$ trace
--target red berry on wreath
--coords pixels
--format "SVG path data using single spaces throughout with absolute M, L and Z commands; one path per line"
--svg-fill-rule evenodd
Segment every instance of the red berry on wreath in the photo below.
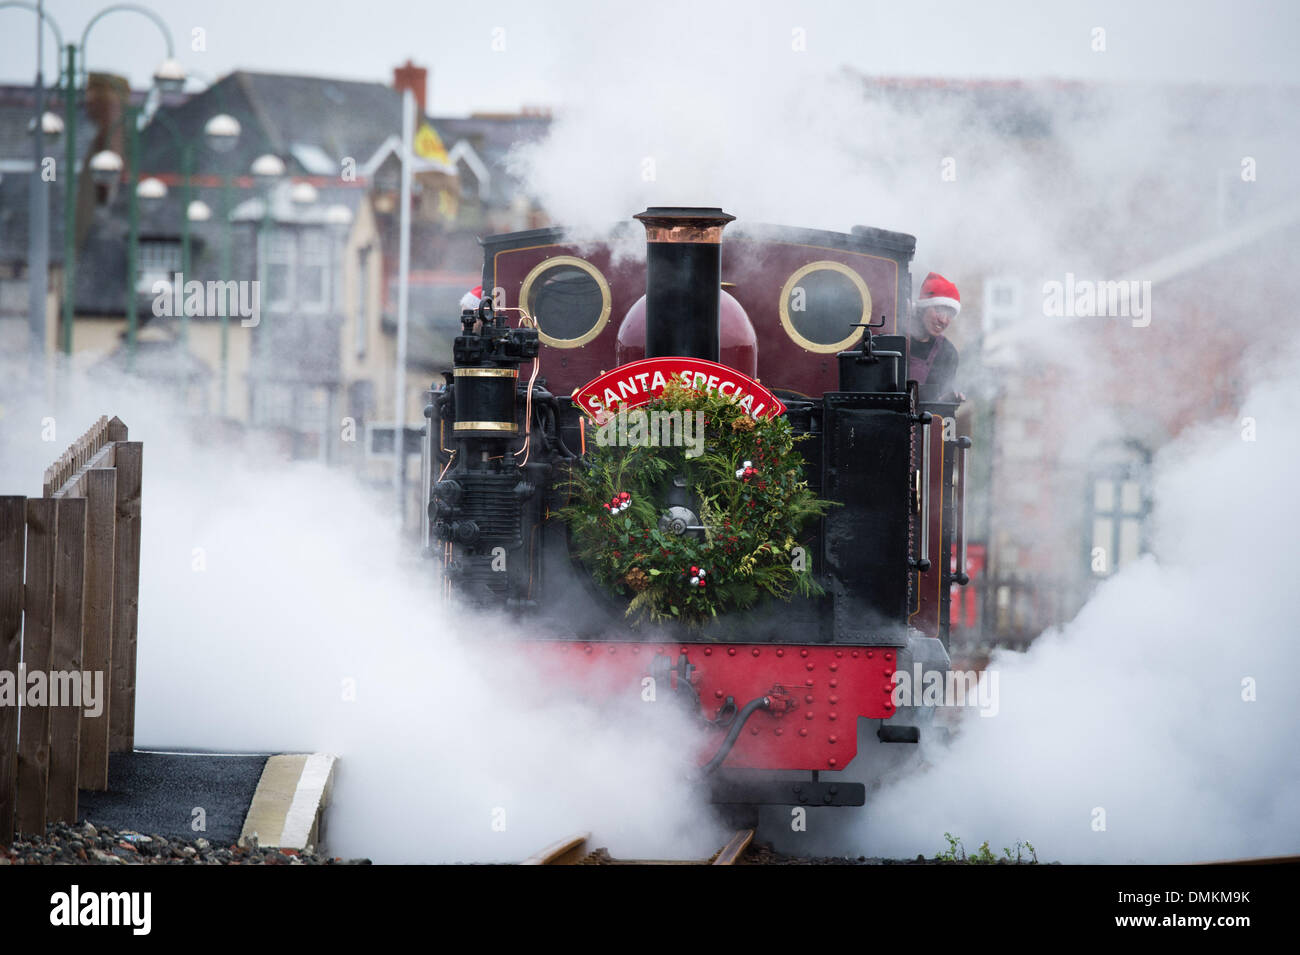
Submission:
M 703 588 L 707 586 L 707 581 L 701 578 L 698 583 L 699 587 Z
M 690 571 L 691 575 L 699 575 L 700 571 L 698 566 L 691 566 Z

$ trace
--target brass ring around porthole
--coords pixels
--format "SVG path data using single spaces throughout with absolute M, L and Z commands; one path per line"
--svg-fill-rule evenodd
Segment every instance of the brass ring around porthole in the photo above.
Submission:
M 612 307 L 612 302 L 609 284 L 599 270 L 585 260 L 574 256 L 562 255 L 546 259 L 533 268 L 524 279 L 520 289 L 519 304 L 530 312 L 537 323 L 540 340 L 546 345 L 559 348 L 575 348 L 583 346 L 599 335 L 608 322 Z M 546 332 L 546 318 L 531 300 L 534 286 L 550 272 L 567 268 L 576 269 L 582 272 L 594 282 L 600 296 L 599 311 L 593 322 L 581 333 L 567 337 L 552 336 Z
M 819 260 L 805 265 L 792 274 L 783 287 L 779 301 L 780 320 L 788 336 L 806 350 L 826 354 L 836 353 L 848 349 L 862 336 L 862 329 L 853 328 L 845 338 L 832 343 L 819 343 L 808 338 L 797 329 L 790 315 L 788 306 L 791 293 L 806 276 L 816 271 L 832 271 L 846 276 L 856 288 L 862 301 L 862 311 L 856 322 L 865 323 L 871 321 L 872 301 L 868 286 L 859 274 L 844 264 L 828 260 Z

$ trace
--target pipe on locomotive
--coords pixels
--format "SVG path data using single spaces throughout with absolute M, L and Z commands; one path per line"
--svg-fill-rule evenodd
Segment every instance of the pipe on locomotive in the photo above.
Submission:
M 721 290 L 721 240 L 723 228 L 735 218 L 718 208 L 684 207 L 651 207 L 634 217 L 645 226 L 647 238 L 646 358 L 680 356 L 717 361 L 720 357 L 719 307 Z

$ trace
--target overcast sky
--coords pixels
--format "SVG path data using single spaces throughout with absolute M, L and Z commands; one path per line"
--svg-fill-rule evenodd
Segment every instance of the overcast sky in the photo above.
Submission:
M 150 4 L 170 26 L 182 65 L 199 76 L 219 76 L 237 68 L 391 82 L 391 68 L 409 58 L 432 69 L 430 112 L 457 115 L 473 110 L 512 110 L 527 104 L 559 106 L 582 91 L 572 81 L 591 45 L 626 45 L 628 70 L 640 70 L 650 83 L 666 61 L 679 70 L 717 45 L 754 51 L 750 65 L 785 55 L 887 75 L 1205 82 L 1300 84 L 1300 3 L 1289 0 L 1193 0 L 1189 2 L 1044 2 L 1040 0 L 981 0 L 783 3 L 697 0 L 691 3 L 608 0 L 453 3 L 373 0 L 155 0 Z M 165 49 L 160 32 L 138 13 L 114 12 L 96 24 L 88 43 L 91 69 L 129 74 L 134 85 L 146 85 Z M 26 83 L 35 75 L 35 16 L 18 9 L 0 9 L 0 81 Z M 48 0 L 45 7 L 69 39 L 77 38 L 106 0 Z M 666 17 L 681 22 L 681 48 L 655 52 L 636 48 L 638 24 Z M 726 23 L 726 38 L 693 27 L 695 5 L 733 8 L 733 16 L 708 20 Z M 1093 51 L 1095 27 L 1105 29 L 1105 51 Z M 807 49 L 792 52 L 797 29 L 803 31 Z M 196 30 L 202 30 L 206 50 L 194 50 Z M 47 42 L 47 76 L 55 44 Z

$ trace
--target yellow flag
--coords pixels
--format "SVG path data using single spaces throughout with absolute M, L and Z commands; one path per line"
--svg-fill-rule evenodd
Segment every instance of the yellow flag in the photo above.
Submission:
M 416 134 L 414 141 L 414 152 L 420 157 L 445 163 L 449 161 L 447 152 L 440 138 L 431 125 L 426 122 L 422 122 Z

